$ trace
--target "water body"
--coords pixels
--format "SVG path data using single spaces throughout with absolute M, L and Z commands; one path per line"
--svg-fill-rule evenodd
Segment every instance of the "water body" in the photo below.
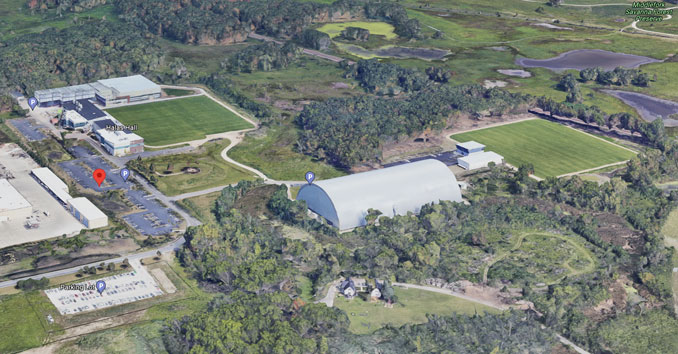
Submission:
M 432 48 L 418 48 L 394 46 L 389 46 L 383 47 L 373 50 L 369 50 L 359 46 L 353 45 L 349 45 L 344 48 L 350 52 L 359 56 L 366 57 L 396 58 L 401 59 L 412 58 L 426 60 L 439 60 L 450 54 L 450 51 Z
M 497 72 L 498 72 L 505 75 L 523 78 L 527 78 L 532 76 L 530 72 L 529 71 L 514 69 L 498 69 Z
M 660 99 L 655 97 L 643 94 L 632 92 L 616 90 L 604 90 L 602 91 L 619 99 L 636 109 L 643 119 L 647 121 L 653 121 L 656 119 L 663 119 L 665 126 L 675 127 L 678 126 L 678 120 L 669 118 L 667 117 L 673 114 L 678 114 L 678 102 Z
M 585 50 L 575 50 L 567 52 L 553 58 L 540 60 L 525 58 L 520 58 L 516 59 L 516 64 L 526 67 L 540 67 L 549 69 L 555 71 L 561 71 L 569 69 L 581 70 L 586 68 L 601 67 L 605 70 L 608 71 L 620 66 L 627 68 L 636 68 L 641 65 L 658 62 L 661 61 L 652 58 L 641 56 L 595 49 L 587 49 Z

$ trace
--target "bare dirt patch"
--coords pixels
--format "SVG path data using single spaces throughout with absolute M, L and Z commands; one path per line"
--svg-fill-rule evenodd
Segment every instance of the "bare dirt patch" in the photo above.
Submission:
M 56 337 L 54 341 L 59 341 L 76 337 L 106 329 L 108 329 L 130 323 L 134 323 L 142 320 L 145 316 L 146 310 L 142 310 L 113 317 L 106 317 L 93 322 L 68 328 L 65 329 L 63 334 Z
M 176 293 L 176 287 L 166 275 L 161 268 L 156 268 L 151 270 L 150 271 L 151 275 L 153 276 L 163 289 L 163 290 L 169 294 Z

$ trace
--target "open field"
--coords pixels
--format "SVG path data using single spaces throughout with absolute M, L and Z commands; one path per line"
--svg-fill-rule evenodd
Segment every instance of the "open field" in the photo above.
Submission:
M 215 215 L 211 212 L 214 206 L 216 199 L 221 195 L 220 191 L 211 193 L 178 201 L 177 202 L 180 206 L 188 211 L 193 216 L 204 223 L 208 223 L 216 221 Z
M 665 243 L 667 247 L 675 247 L 678 251 L 678 209 L 674 209 L 669 215 L 666 221 L 661 230 L 661 233 L 664 237 Z
M 481 314 L 485 312 L 498 313 L 499 310 L 452 296 L 418 289 L 405 289 L 398 287 L 394 287 L 398 301 L 393 308 L 385 308 L 383 302 L 373 303 L 357 297 L 349 301 L 341 296 L 337 297 L 334 303 L 336 307 L 346 312 L 350 321 L 349 330 L 354 333 L 361 334 L 371 333 L 387 324 L 391 324 L 397 327 L 407 323 L 421 323 L 426 322 L 426 314 L 432 314 L 449 315 L 455 313 L 472 314 L 477 313 Z
M 231 143 L 226 138 L 204 144 L 197 152 L 183 154 L 162 156 L 141 160 L 146 169 L 150 171 L 150 165 L 154 166 L 155 174 L 145 173 L 149 179 L 152 174 L 157 180 L 157 188 L 166 195 L 175 195 L 207 189 L 239 182 L 240 180 L 255 179 L 253 174 L 234 165 L 227 163 L 221 156 L 221 151 Z M 188 167 L 193 167 L 200 170 L 196 173 L 190 173 L 181 171 Z
M 387 39 L 393 39 L 397 37 L 394 31 L 393 25 L 383 22 L 350 21 L 352 22 L 330 23 L 326 24 L 316 30 L 326 33 L 333 38 L 339 36 L 342 30 L 348 27 L 356 27 L 369 30 L 370 36 L 375 35 L 383 36 Z
M 550 284 L 555 284 L 565 277 L 588 273 L 595 269 L 596 262 L 592 253 L 583 246 L 575 236 L 568 236 L 555 234 L 537 233 L 526 232 L 517 237 L 515 244 L 508 250 L 497 252 L 485 271 L 488 278 L 493 279 L 522 279 L 534 285 L 539 283 Z
M 626 160 L 631 158 L 636 154 L 621 147 L 559 124 L 539 119 L 535 119 L 496 127 L 482 129 L 464 133 L 451 135 L 451 139 L 462 142 L 474 140 L 486 145 L 486 151 L 494 151 L 505 157 L 506 162 L 516 167 L 525 164 L 533 164 L 536 176 L 543 177 L 557 176 Z
M 191 90 L 181 89 L 165 88 L 161 90 L 167 95 L 176 97 L 187 96 L 195 93 L 195 91 Z
M 33 292 L 6 296 L 0 296 L 0 327 L 1 338 L 0 343 L 0 352 L 5 353 L 17 352 L 34 347 L 40 346 L 47 337 L 47 331 L 43 322 L 47 313 L 37 313 L 34 308 L 33 304 L 39 304 L 40 309 L 47 305 L 52 306 L 53 312 L 58 313 L 46 297 L 42 296 L 39 291 L 31 291 Z M 51 325 L 55 331 L 60 327 Z
M 154 102 L 109 109 L 106 111 L 126 125 L 138 124 L 138 134 L 144 137 L 146 145 L 156 146 L 201 139 L 205 138 L 205 135 L 252 128 L 252 125 L 212 100 L 204 96 L 199 96 L 159 102 Z

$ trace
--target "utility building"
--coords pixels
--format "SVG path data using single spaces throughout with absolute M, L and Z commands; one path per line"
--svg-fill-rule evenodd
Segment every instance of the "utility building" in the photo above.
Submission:
M 108 226 L 108 220 L 107 216 L 90 201 L 86 198 L 81 197 L 68 200 L 68 209 L 74 216 L 77 219 L 88 229 L 93 229 Z
M 423 205 L 444 200 L 458 202 L 462 201 L 461 192 L 455 176 L 445 164 L 437 160 L 429 159 L 351 175 L 327 180 L 323 180 L 302 186 L 296 199 L 306 201 L 309 209 L 323 217 L 330 223 L 341 230 L 346 230 L 366 225 L 365 218 L 369 209 L 379 210 L 384 216 L 404 215 L 410 212 L 418 213 Z
M 488 167 L 489 163 L 492 162 L 496 165 L 499 165 L 503 163 L 503 157 L 495 152 L 484 152 L 476 153 L 466 156 L 458 158 L 458 165 L 463 168 L 467 170 L 473 170 L 481 168 Z
M 485 149 L 485 145 L 479 143 L 474 141 L 467 141 L 469 142 L 459 143 L 456 145 L 457 151 L 456 151 L 458 155 L 466 156 L 472 154 L 481 152 Z

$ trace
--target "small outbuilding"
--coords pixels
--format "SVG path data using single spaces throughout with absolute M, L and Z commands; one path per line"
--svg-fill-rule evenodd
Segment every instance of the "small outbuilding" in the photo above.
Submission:
M 443 201 L 462 202 L 460 187 L 452 171 L 443 163 L 437 160 L 429 159 L 419 161 L 327 180 L 323 180 L 304 185 L 299 191 L 297 199 L 306 201 L 310 210 L 321 216 L 330 223 L 341 230 L 345 230 L 367 225 L 366 218 L 369 209 L 378 210 L 383 216 L 392 217 L 396 215 L 404 215 L 409 212 L 418 213 L 423 205 Z
M 469 142 L 458 143 L 456 146 L 457 150 L 456 151 L 458 155 L 465 156 L 471 155 L 471 154 L 483 152 L 486 146 L 475 141 L 467 141 Z
M 489 163 L 492 162 L 496 165 L 503 164 L 503 157 L 497 153 L 489 151 L 491 152 L 484 152 L 476 153 L 466 156 L 458 158 L 458 165 L 463 168 L 467 170 L 473 170 L 488 167 Z

